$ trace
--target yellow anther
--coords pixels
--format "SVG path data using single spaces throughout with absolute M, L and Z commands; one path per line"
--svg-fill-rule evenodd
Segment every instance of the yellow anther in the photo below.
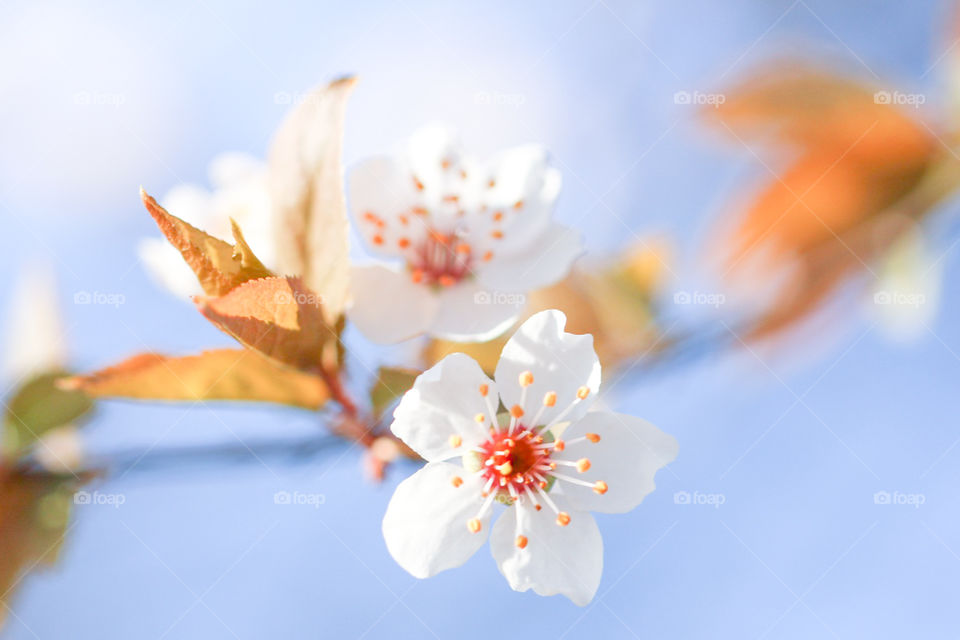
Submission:
M 608 486 L 606 482 L 602 481 L 598 481 L 594 484 L 593 491 L 598 494 L 601 495 L 605 494 L 608 490 Z
M 591 463 L 588 458 L 580 458 L 576 463 L 576 467 L 578 472 L 583 473 L 590 469 Z
M 474 418 L 474 420 L 478 423 L 482 424 L 486 421 L 486 417 L 485 414 L 481 413 L 477 413 Z
M 519 383 L 521 387 L 527 387 L 533 384 L 534 378 L 532 372 L 528 371 L 523 371 L 519 376 Z
M 549 391 L 544 395 L 543 404 L 547 407 L 551 407 L 555 406 L 557 399 L 557 393 L 554 391 Z
M 449 440 L 450 444 L 453 448 L 459 448 L 462 444 L 462 438 L 459 434 L 455 434 L 450 436 Z
M 511 462 L 507 461 L 500 465 L 501 466 L 496 467 L 499 473 L 504 476 L 508 476 L 512 474 L 513 468 Z
M 480 531 L 482 527 L 481 521 L 476 518 L 468 520 L 467 525 L 468 529 L 473 533 L 476 533 Z
M 569 514 L 565 512 L 559 512 L 556 519 L 557 524 L 561 526 L 566 526 L 570 523 L 571 519 Z

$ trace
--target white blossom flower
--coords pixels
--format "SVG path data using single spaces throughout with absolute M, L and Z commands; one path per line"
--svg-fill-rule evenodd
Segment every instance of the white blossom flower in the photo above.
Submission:
M 372 157 L 351 171 L 348 188 L 350 209 L 360 231 L 372 252 L 395 263 L 358 266 L 353 270 L 351 319 L 374 342 L 396 342 L 423 333 L 455 340 L 487 340 L 507 330 L 522 310 L 525 293 L 560 280 L 583 250 L 578 232 L 551 221 L 552 210 L 561 186 L 560 172 L 549 165 L 546 152 L 536 144 L 512 148 L 483 164 L 463 155 L 454 136 L 446 129 L 434 125 L 414 133 L 405 155 Z
M 171 214 L 212 235 L 232 242 L 230 219 L 236 220 L 257 257 L 268 267 L 274 263 L 273 227 L 271 201 L 268 189 L 266 164 L 253 157 L 239 152 L 228 152 L 215 157 L 210 166 L 211 191 L 195 185 L 185 184 L 173 187 L 161 201 L 161 205 Z M 141 261 L 146 265 L 148 272 L 158 284 L 175 295 L 186 299 L 203 293 L 196 276 L 178 251 L 161 236 L 142 239 L 138 248 Z
M 472 358 L 454 353 L 421 375 L 395 411 L 392 431 L 426 460 L 428 464 L 398 486 L 383 520 L 383 534 L 392 557 L 415 577 L 424 578 L 462 564 L 483 545 L 489 532 L 492 554 L 512 589 L 546 595 L 563 594 L 581 607 L 594 598 L 602 572 L 602 538 L 591 512 L 620 513 L 634 509 L 654 488 L 654 473 L 676 457 L 677 441 L 639 418 L 602 411 L 586 413 L 600 385 L 600 367 L 591 336 L 564 333 L 565 315 L 555 310 L 540 312 L 525 322 L 504 348 L 492 382 Z M 507 505 L 502 516 L 490 527 L 495 502 Z M 500 401 L 509 413 L 496 415 Z

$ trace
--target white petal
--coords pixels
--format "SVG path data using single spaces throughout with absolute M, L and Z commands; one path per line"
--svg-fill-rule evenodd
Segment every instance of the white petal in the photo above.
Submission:
M 533 315 L 521 325 L 504 347 L 495 374 L 502 400 L 507 408 L 520 403 L 522 390 L 518 381 L 520 374 L 527 371 L 533 372 L 534 382 L 527 388 L 527 403 L 523 408 L 529 415 L 538 411 L 546 393 L 552 391 L 557 394 L 556 404 L 543 412 L 540 424 L 547 424 L 560 417 L 577 398 L 577 390 L 584 385 L 591 391 L 586 399 L 579 401 L 562 417 L 564 421 L 575 420 L 584 414 L 593 400 L 600 385 L 601 373 L 600 363 L 593 347 L 593 337 L 589 335 L 576 335 L 563 332 L 567 317 L 558 310 L 548 310 Z
M 482 529 L 475 534 L 468 529 L 467 522 L 476 516 L 481 506 L 482 479 L 475 475 L 467 475 L 460 466 L 446 463 L 430 463 L 398 486 L 387 508 L 382 525 L 383 534 L 390 554 L 404 568 L 417 578 L 427 578 L 441 571 L 462 565 L 484 544 L 489 529 L 490 509 L 482 520 Z M 450 480 L 458 475 L 464 480 L 461 486 L 455 488 Z
M 351 271 L 353 301 L 348 313 L 350 319 L 366 337 L 375 342 L 382 343 L 399 342 L 424 332 L 436 316 L 439 303 L 437 297 L 425 286 L 414 283 L 404 271 L 382 265 L 354 266 Z
M 547 229 L 531 246 L 530 250 L 524 253 L 495 258 L 478 268 L 478 277 L 486 284 L 499 291 L 530 291 L 544 287 L 554 283 L 566 276 L 575 260 L 584 252 L 580 233 L 561 224 L 551 224 Z
M 490 340 L 500 335 L 514 323 L 524 307 L 524 297 L 516 295 L 503 295 L 492 290 L 475 280 L 465 280 L 455 285 L 441 289 L 439 294 L 440 306 L 439 311 L 430 328 L 430 334 L 444 339 L 465 342 L 481 342 Z
M 574 509 L 608 513 L 623 513 L 631 510 L 640 504 L 645 497 L 655 489 L 654 477 L 656 472 L 676 458 L 678 447 L 677 440 L 644 420 L 624 414 L 598 411 L 591 412 L 567 428 L 563 436 L 567 442 L 590 432 L 600 436 L 600 442 L 585 441 L 567 446 L 561 457 L 575 461 L 586 456 L 592 464 L 581 478 L 591 482 L 603 480 L 609 489 L 601 496 L 590 488 L 575 486 L 561 481 L 566 502 Z
M 60 306 L 56 274 L 50 264 L 26 264 L 15 273 L 15 287 L 9 303 L 2 359 L 3 371 L 3 385 L 7 387 L 23 381 L 30 376 L 60 370 L 68 363 L 62 310 Z M 82 295 L 87 292 L 77 291 L 74 295 L 74 301 L 83 301 Z M 0 426 L 0 436 L 4 430 Z
M 525 504 L 509 508 L 495 524 L 491 536 L 491 550 L 501 572 L 515 591 L 525 591 L 531 589 L 543 596 L 563 594 L 578 606 L 585 606 L 592 600 L 599 586 L 603 565 L 603 544 L 601 534 L 593 517 L 587 512 L 571 512 L 568 526 L 558 526 L 554 512 L 545 507 L 539 512 Z M 518 534 L 527 537 L 527 546 L 522 549 L 515 545 Z
M 442 192 L 452 190 L 454 186 L 460 184 L 458 176 L 449 170 L 460 165 L 462 158 L 462 147 L 458 136 L 453 129 L 444 125 L 433 124 L 423 127 L 414 132 L 409 139 L 407 152 L 413 173 L 425 186 L 427 191 Z
M 488 170 L 495 186 L 481 191 L 481 199 L 485 207 L 483 212 L 472 220 L 470 241 L 482 251 L 490 250 L 496 255 L 514 254 L 532 249 L 532 244 L 548 227 L 553 208 L 562 184 L 562 176 L 558 170 L 549 166 L 546 150 L 536 145 L 528 145 L 506 151 L 495 159 Z
M 452 353 L 420 375 L 413 386 L 403 397 L 395 412 L 391 430 L 422 457 L 430 461 L 446 459 L 459 452 L 465 451 L 483 441 L 487 435 L 485 428 L 475 419 L 478 414 L 489 416 L 488 399 L 495 412 L 497 395 L 494 383 L 487 377 L 474 359 L 462 353 Z M 462 444 L 454 449 L 450 442 L 450 436 L 461 436 Z M 487 385 L 488 395 L 486 399 L 480 392 L 481 385 Z
M 425 232 L 426 227 L 420 218 L 410 211 L 420 204 L 420 197 L 415 188 L 412 171 L 401 161 L 385 156 L 376 156 L 365 160 L 352 169 L 349 175 L 349 205 L 358 229 L 366 240 L 370 249 L 377 253 L 390 256 L 402 255 L 398 242 L 401 237 L 406 237 L 415 245 Z
M 203 291 L 197 277 L 184 260 L 180 252 L 163 239 L 157 238 L 144 238 L 138 244 L 138 256 L 145 267 L 149 276 L 160 286 L 176 296 L 185 300 L 195 296 L 202 295 Z

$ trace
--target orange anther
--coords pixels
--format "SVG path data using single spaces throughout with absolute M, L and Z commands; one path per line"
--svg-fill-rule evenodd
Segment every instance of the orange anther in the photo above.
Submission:
M 524 415 L 524 411 L 520 405 L 513 405 L 510 410 L 511 417 L 519 419 Z
M 527 546 L 528 542 L 528 538 L 522 535 L 518 535 L 515 540 L 515 544 L 518 548 L 523 549 Z
M 540 511 L 542 508 L 542 506 L 538 504 L 538 505 L 535 506 L 536 511 Z
M 459 195 L 454 194 L 450 194 L 443 197 L 443 201 L 451 203 L 455 203 L 459 201 Z
M 503 232 L 499 230 L 495 230 L 491 232 L 491 236 L 495 239 L 499 239 L 503 238 Z
M 518 210 L 524 207 L 524 201 L 521 199 L 514 204 L 514 209 Z
M 485 414 L 481 413 L 477 413 L 474 418 L 476 422 L 482 424 L 486 421 L 486 417 Z
M 557 393 L 554 391 L 549 391 L 544 395 L 543 404 L 547 407 L 551 407 L 555 406 L 557 399 Z
M 487 184 L 488 188 L 494 188 L 496 184 L 496 182 L 494 179 L 490 179 Z
M 377 234 L 372 237 L 372 243 L 379 246 L 384 244 L 384 239 L 382 235 Z
M 451 484 L 456 488 L 458 488 L 463 484 L 463 480 L 462 478 L 458 476 L 454 476 L 451 480 Z
M 421 269 L 414 269 L 411 273 L 411 278 L 414 283 L 419 283 L 423 280 L 424 276 L 424 271 Z
M 413 176 L 413 181 L 415 186 L 417 190 L 422 191 L 424 190 L 424 184 L 415 176 Z
M 456 246 L 456 251 L 461 254 L 468 254 L 471 252 L 471 248 L 469 244 L 461 243 Z
M 503 212 L 502 211 L 498 211 L 494 213 L 493 218 L 494 220 L 498 222 L 502 220 L 504 216 Z
M 587 433 L 585 436 L 590 442 L 595 443 L 599 442 L 601 438 L 599 434 L 593 433 Z
M 398 218 L 402 225 L 408 225 L 409 223 L 409 218 L 405 215 L 402 214 L 398 216 Z
M 582 400 L 588 397 L 590 393 L 590 388 L 586 386 L 581 386 L 577 391 L 577 398 Z
M 594 484 L 593 491 L 598 494 L 601 495 L 605 494 L 608 490 L 608 486 L 606 482 L 602 481 L 598 481 Z
M 448 169 L 451 165 L 451 161 L 448 159 L 443 159 L 441 162 L 441 166 L 444 170 Z
M 576 463 L 576 467 L 578 472 L 583 473 L 590 469 L 591 463 L 588 458 L 580 458 Z
M 462 444 L 462 438 L 459 434 L 455 434 L 450 436 L 449 440 L 450 444 L 453 448 L 459 448 Z
M 410 241 L 407 237 L 402 237 L 398 239 L 398 246 L 403 249 L 404 249 L 410 246 Z
M 481 521 L 476 518 L 472 518 L 467 523 L 467 527 L 471 532 L 476 533 L 480 531 L 482 527 Z
M 557 524 L 561 526 L 566 526 L 570 523 L 571 519 L 569 514 L 565 512 L 559 512 L 556 519 Z
M 460 171 L 460 175 L 461 179 L 465 180 L 467 177 L 467 173 L 465 170 L 461 169 Z
M 456 282 L 455 278 L 447 274 L 439 276 L 438 281 L 441 286 L 448 287 L 453 286 Z
M 411 209 L 412 212 L 417 215 L 424 216 L 428 215 L 428 211 L 426 208 L 422 207 L 415 207 Z
M 489 386 L 486 384 L 481 384 L 479 387 L 480 394 L 485 397 L 488 395 L 489 390 Z
M 553 448 L 557 451 L 563 451 L 565 448 L 565 442 L 561 439 L 559 439 L 554 442 L 554 446 Z
M 369 222 L 375 223 L 379 221 L 379 217 L 374 213 L 370 211 L 364 212 L 364 219 Z
M 485 261 L 490 261 L 493 257 L 493 253 L 492 251 L 488 251 L 484 254 L 483 259 Z
M 519 383 L 521 387 L 528 387 L 534 383 L 534 377 L 531 371 L 523 371 L 519 376 Z

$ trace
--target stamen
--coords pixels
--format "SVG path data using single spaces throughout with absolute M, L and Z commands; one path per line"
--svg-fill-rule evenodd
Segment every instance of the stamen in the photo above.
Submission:
M 372 241 L 374 245 L 380 246 L 384 244 L 384 239 L 382 235 L 377 234 L 372 237 Z
M 590 388 L 586 386 L 580 386 L 577 392 L 577 398 L 581 400 L 585 399 L 589 396 L 590 392 Z
M 398 239 L 398 245 L 401 249 L 405 249 L 409 247 L 410 246 L 410 242 L 409 238 L 403 237 L 402 237 Z
M 455 434 L 450 436 L 449 440 L 450 444 L 453 448 L 459 448 L 462 444 L 462 438 L 459 434 Z
M 488 395 L 489 390 L 489 386 L 486 384 L 481 384 L 479 387 L 480 394 L 485 397 Z
M 518 548 L 523 549 L 527 546 L 528 542 L 528 538 L 522 535 L 518 535 L 515 540 L 515 544 Z
M 484 254 L 483 259 L 485 261 L 490 261 L 493 257 L 493 253 L 492 251 L 488 251 Z
M 415 187 L 418 191 L 423 191 L 424 189 L 424 184 L 416 177 L 418 176 L 413 176 L 413 180 Z
M 521 406 L 517 404 L 512 406 L 510 410 L 511 416 L 516 419 L 523 418 L 524 412 Z
M 472 519 L 468 520 L 467 525 L 468 529 L 473 533 L 477 533 L 481 530 L 482 526 L 481 521 L 477 518 Z
M 566 445 L 564 440 L 560 439 L 558 439 L 553 443 L 553 447 L 556 451 L 560 452 L 564 451 Z
M 486 416 L 482 413 L 477 413 L 474 418 L 474 419 L 477 423 L 482 424 L 486 421 Z
M 523 371 L 519 376 L 519 383 L 521 387 L 528 387 L 534 383 L 534 377 L 531 371 Z
M 608 490 L 608 486 L 606 482 L 602 481 L 597 481 L 594 486 L 593 489 L 597 494 L 601 495 L 605 494 Z
M 571 519 L 569 514 L 565 512 L 558 513 L 556 521 L 558 525 L 562 526 L 566 526 L 570 523 Z
M 596 443 L 600 441 L 600 435 L 599 435 L 595 433 L 587 433 L 584 437 L 592 443 Z
M 579 473 L 583 473 L 590 469 L 591 465 L 589 458 L 580 458 L 576 463 L 576 467 Z
M 491 236 L 495 239 L 502 239 L 504 235 L 502 231 L 500 230 L 495 230 L 491 232 Z
M 458 488 L 463 484 L 463 480 L 462 478 L 458 476 L 454 476 L 451 480 L 451 484 L 456 488 Z
M 518 210 L 523 208 L 525 202 L 521 199 L 514 204 L 514 209 Z

